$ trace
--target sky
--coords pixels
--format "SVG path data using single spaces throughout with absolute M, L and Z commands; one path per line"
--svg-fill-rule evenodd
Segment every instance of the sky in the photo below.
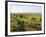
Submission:
M 38 12 L 36 13 L 41 12 L 42 12 L 42 7 L 41 6 L 31 5 L 21 5 L 11 4 L 10 7 L 11 12 L 16 12 L 20 13 L 21 11 L 21 13 L 28 12 L 29 13 L 34 12 L 32 13 Z

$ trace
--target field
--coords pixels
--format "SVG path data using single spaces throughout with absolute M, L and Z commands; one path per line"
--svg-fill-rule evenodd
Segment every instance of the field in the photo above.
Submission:
M 37 31 L 42 30 L 41 27 L 41 21 L 42 21 L 41 17 L 41 13 L 34 13 L 26 14 L 22 13 L 24 14 L 21 14 L 17 13 L 19 14 L 11 13 L 10 14 L 10 30 L 11 32 L 15 32 L 26 31 Z

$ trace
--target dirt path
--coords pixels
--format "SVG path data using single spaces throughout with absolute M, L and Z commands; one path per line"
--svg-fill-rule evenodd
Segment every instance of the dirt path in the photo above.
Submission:
M 26 31 L 39 31 L 35 28 L 29 27 L 25 27 Z

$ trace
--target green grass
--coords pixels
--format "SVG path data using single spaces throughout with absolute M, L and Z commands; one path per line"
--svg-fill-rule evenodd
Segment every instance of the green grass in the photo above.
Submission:
M 24 27 L 26 31 L 26 26 L 29 26 L 36 29 L 40 27 L 41 28 L 41 23 L 40 18 L 41 20 L 41 14 L 39 13 L 37 14 L 38 13 L 33 14 L 35 13 L 31 13 L 30 15 L 25 14 L 27 15 L 22 14 L 22 16 L 24 17 L 20 18 L 20 16 L 21 14 L 17 14 L 11 13 L 10 16 L 11 14 L 10 18 L 11 16 L 10 26 L 11 24 L 11 32 L 15 32 L 20 31 L 18 27 L 17 28 L 18 24 L 17 26 L 19 20 L 20 21 L 24 21 Z M 34 21 L 32 18 L 33 16 L 35 19 Z M 39 23 L 40 25 L 38 25 Z

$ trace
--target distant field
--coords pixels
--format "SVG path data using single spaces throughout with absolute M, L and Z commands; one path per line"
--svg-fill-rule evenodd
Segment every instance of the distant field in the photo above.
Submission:
M 15 32 L 24 31 L 37 31 L 41 30 L 41 20 L 42 22 L 41 17 L 41 13 L 36 13 L 24 14 L 19 14 L 11 13 L 10 16 L 10 26 L 11 32 Z

